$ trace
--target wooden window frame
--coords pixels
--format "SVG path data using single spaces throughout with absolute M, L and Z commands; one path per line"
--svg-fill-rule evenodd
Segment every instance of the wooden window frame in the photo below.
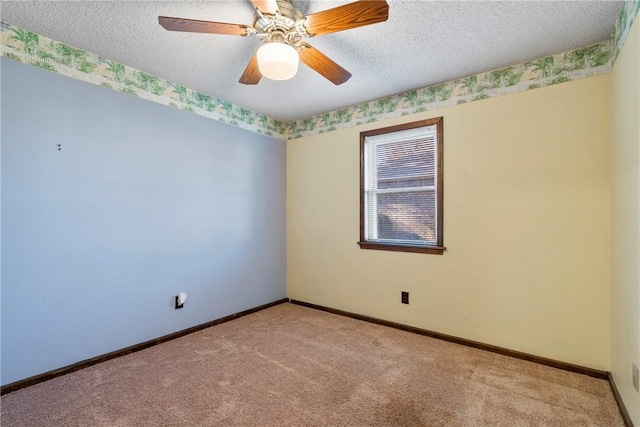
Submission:
M 443 148 L 444 144 L 443 117 L 434 118 L 366 131 L 360 133 L 360 237 L 358 244 L 361 249 L 369 249 L 442 255 L 446 249 L 443 244 L 443 203 L 444 199 L 443 164 Z M 403 243 L 375 242 L 365 240 L 365 170 L 365 141 L 367 137 L 396 132 L 432 125 L 436 126 L 437 144 L 437 154 L 436 219 L 436 245 L 418 244 L 414 245 Z

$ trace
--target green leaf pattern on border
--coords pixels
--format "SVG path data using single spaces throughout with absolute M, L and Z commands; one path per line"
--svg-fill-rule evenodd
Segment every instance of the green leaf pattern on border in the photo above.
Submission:
M 3 56 L 16 61 L 26 63 L 105 87 L 261 133 L 282 138 L 293 139 L 376 121 L 485 99 L 511 93 L 538 88 L 605 73 L 610 70 L 640 9 L 640 0 L 626 0 L 623 5 L 609 40 L 601 43 L 529 62 L 462 78 L 345 108 L 300 120 L 287 124 L 230 103 L 98 56 L 50 39 L 32 32 L 0 21 L 0 44 Z
M 612 64 L 612 48 L 610 42 L 606 41 L 592 46 L 550 56 L 528 63 L 516 65 L 462 78 L 420 89 L 414 90 L 313 117 L 300 120 L 289 124 L 288 139 L 293 139 L 379 120 L 477 101 L 512 93 L 534 89 L 609 72 Z M 308 122 L 316 122 L 316 127 L 309 129 Z
M 12 27 L 13 35 L 11 35 L 11 39 L 15 40 L 22 43 L 22 49 L 26 54 L 31 55 L 35 53 L 39 45 L 39 36 L 32 32 L 16 27 Z
M 16 61 L 25 63 L 75 78 L 107 88 L 139 97 L 237 126 L 253 131 L 285 139 L 287 125 L 266 116 L 260 116 L 249 110 L 187 88 L 183 86 L 129 67 L 117 62 L 103 58 L 97 55 L 45 37 L 32 32 L 0 21 L 0 38 L 3 56 Z
M 613 50 L 612 54 L 613 60 L 615 60 L 626 39 L 628 33 L 633 24 L 634 21 L 637 16 L 640 9 L 640 0 L 626 0 L 622 7 L 615 26 L 610 38 L 611 45 L 613 46 Z

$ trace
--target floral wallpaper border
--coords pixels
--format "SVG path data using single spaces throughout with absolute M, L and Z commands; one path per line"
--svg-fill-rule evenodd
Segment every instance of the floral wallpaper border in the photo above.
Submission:
M 316 116 L 290 123 L 288 127 L 288 139 L 294 139 L 382 120 L 433 110 L 528 90 L 607 73 L 611 70 L 611 62 L 612 52 L 611 45 L 609 41 L 565 53 L 558 54 L 530 62 L 454 80 L 420 89 L 414 90 Z
M 284 139 L 294 139 L 382 120 L 500 96 L 608 73 L 622 47 L 640 7 L 640 0 L 626 0 L 609 39 L 601 43 L 529 62 L 458 79 L 403 93 L 288 123 L 284 123 L 206 94 L 199 92 L 82 50 L 0 21 L 0 47 L 2 56 L 90 83 L 190 112 L 252 131 Z
M 609 40 L 601 43 L 529 62 L 458 79 L 349 107 L 296 121 L 288 124 L 287 139 L 295 139 L 363 124 L 446 107 L 538 88 L 608 73 L 611 69 L 617 55 L 622 47 L 640 6 L 640 0 L 626 0 Z
M 640 0 L 629 0 L 625 1 L 610 37 L 611 43 L 614 49 L 613 61 L 615 61 L 624 43 L 636 17 L 640 9 Z
M 146 73 L 116 62 L 6 23 L 0 21 L 0 45 L 2 56 L 20 62 L 35 66 L 83 81 L 193 113 L 252 131 L 284 139 L 286 134 L 287 125 L 284 123 L 206 94 L 192 90 L 181 85 Z

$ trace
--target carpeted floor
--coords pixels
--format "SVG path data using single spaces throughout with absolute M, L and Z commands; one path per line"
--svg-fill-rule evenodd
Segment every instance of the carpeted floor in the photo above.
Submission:
M 587 426 L 610 427 L 624 426 L 609 386 L 605 381 L 381 326 L 290 304 L 277 306 L 135 353 L 3 396 L 1 400 L 1 426 L 12 426 L 374 426 Z

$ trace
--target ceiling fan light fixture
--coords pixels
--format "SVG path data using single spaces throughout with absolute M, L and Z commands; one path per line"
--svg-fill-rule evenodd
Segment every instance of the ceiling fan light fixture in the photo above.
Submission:
M 253 25 L 233 24 L 231 23 L 162 16 L 157 17 L 159 24 L 168 31 L 246 36 L 255 36 L 264 43 L 251 57 L 239 80 L 240 84 L 255 85 L 264 77 L 275 80 L 287 80 L 296 75 L 300 61 L 335 85 L 343 84 L 351 77 L 351 73 L 301 39 L 338 32 L 387 21 L 389 14 L 389 6 L 386 0 L 356 0 L 346 4 L 310 14 L 305 16 L 293 5 L 292 0 L 251 0 L 255 10 Z
M 299 62 L 299 54 L 295 48 L 285 43 L 279 42 L 271 42 L 263 44 L 258 50 L 257 55 L 258 69 L 263 76 L 273 80 L 286 80 L 292 78 L 297 73 Z

